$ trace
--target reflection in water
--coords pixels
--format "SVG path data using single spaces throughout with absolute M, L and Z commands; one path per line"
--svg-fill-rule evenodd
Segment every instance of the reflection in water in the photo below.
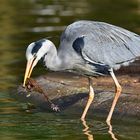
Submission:
M 111 136 L 113 140 L 118 140 L 115 136 L 115 134 L 113 132 L 113 128 L 111 124 L 111 122 L 107 122 L 107 124 L 109 128 L 108 132 Z
M 87 124 L 85 119 L 81 119 L 82 123 L 84 127 L 83 131 L 85 135 L 87 135 L 88 140 L 94 140 L 93 135 L 92 136 L 90 129 L 89 131 L 89 126 Z
M 94 140 L 93 134 L 91 133 L 90 128 L 87 124 L 86 120 L 85 119 L 81 119 L 82 123 L 84 127 L 83 131 L 86 136 L 87 136 L 88 140 Z M 113 132 L 113 128 L 110 122 L 107 122 L 108 128 L 109 128 L 108 131 L 109 135 L 111 136 L 112 140 L 118 140 Z

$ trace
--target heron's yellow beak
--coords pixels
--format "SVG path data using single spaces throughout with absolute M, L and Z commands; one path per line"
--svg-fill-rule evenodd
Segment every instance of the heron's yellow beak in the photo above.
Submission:
M 28 77 L 29 79 L 31 75 L 33 69 L 36 64 L 34 63 L 36 63 L 35 59 L 37 58 L 34 57 L 28 61 L 26 67 L 26 69 L 24 77 L 23 87 L 25 87 L 25 85 Z

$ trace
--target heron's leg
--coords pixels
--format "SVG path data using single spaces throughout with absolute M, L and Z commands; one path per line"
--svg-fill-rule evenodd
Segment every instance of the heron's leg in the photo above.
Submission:
M 119 83 L 112 69 L 110 71 L 110 75 L 111 75 L 113 79 L 115 84 L 115 89 L 116 87 L 115 91 L 115 95 L 111 108 L 107 118 L 106 122 L 110 122 L 114 109 L 116 105 L 118 99 L 121 93 L 122 89 L 122 88 Z
M 84 120 L 88 110 L 94 98 L 94 90 L 92 86 L 92 79 L 90 78 L 88 78 L 89 82 L 89 97 L 85 108 L 81 117 L 82 120 Z

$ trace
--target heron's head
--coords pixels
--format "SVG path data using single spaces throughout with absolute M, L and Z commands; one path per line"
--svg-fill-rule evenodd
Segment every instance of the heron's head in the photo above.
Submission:
M 23 86 L 24 88 L 26 83 L 27 78 L 30 78 L 33 68 L 37 65 L 38 61 L 46 55 L 47 55 L 47 54 L 49 51 L 51 46 L 54 45 L 52 42 L 46 39 L 41 39 L 41 40 L 34 42 L 33 42 L 27 47 L 26 54 L 27 62 L 26 69 L 24 77 L 24 81 Z

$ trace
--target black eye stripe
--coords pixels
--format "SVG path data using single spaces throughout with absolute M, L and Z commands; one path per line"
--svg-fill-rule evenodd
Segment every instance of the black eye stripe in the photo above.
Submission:
M 35 42 L 35 44 L 31 52 L 32 54 L 36 54 L 42 46 L 43 42 L 45 42 L 45 39 L 41 39 L 41 40 Z

